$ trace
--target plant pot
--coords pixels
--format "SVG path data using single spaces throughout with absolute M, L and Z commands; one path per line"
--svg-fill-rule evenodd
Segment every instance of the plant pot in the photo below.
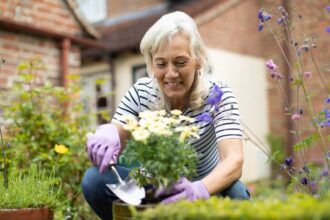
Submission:
M 0 209 L 0 220 L 53 220 L 54 216 L 54 212 L 50 209 L 46 207 L 41 207 L 43 208 L 32 208 L 12 209 Z
M 132 213 L 129 207 L 132 206 L 119 200 L 115 200 L 117 201 L 114 201 L 112 206 L 113 214 L 113 220 L 131 220 L 132 218 Z M 141 204 L 143 205 L 134 206 L 138 211 L 142 211 L 148 208 L 154 207 L 156 205 L 154 204 L 144 204 L 146 205 Z

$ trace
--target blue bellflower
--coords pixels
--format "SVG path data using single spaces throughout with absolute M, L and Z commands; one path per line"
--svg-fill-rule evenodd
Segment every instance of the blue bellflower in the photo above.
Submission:
M 330 104 L 330 96 L 326 98 L 325 101 L 326 104 Z
M 215 107 L 217 107 L 220 103 L 221 102 L 223 93 L 219 86 L 215 85 L 214 85 L 207 100 L 207 104 L 209 104 Z
M 302 183 L 300 184 L 307 185 L 308 183 L 308 178 L 307 177 L 303 177 L 300 182 Z
M 285 159 L 285 163 L 287 166 L 291 166 L 293 162 L 293 157 L 289 157 Z
M 326 32 L 329 33 L 330 33 L 330 27 L 329 25 L 326 29 Z
M 329 173 L 328 170 L 323 170 L 321 174 L 321 176 L 326 177 L 328 177 Z
M 327 6 L 326 9 L 329 13 L 330 11 L 330 6 Z
M 219 110 L 219 106 L 222 100 L 223 92 L 218 85 L 214 85 L 211 90 L 208 98 L 206 102 L 207 105 L 211 105 L 211 109 L 213 107 L 217 113 Z M 197 118 L 199 121 L 212 122 L 213 118 L 211 112 L 205 112 L 198 116 L 197 117 Z
M 205 113 L 200 114 L 202 115 L 197 116 L 197 118 L 199 121 L 212 122 L 213 119 L 211 114 L 207 112 Z

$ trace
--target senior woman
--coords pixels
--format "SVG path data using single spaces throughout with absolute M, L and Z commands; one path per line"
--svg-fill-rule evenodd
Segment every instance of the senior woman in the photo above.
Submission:
M 200 139 L 191 143 L 198 153 L 202 153 L 202 157 L 198 157 L 197 176 L 193 181 L 184 178 L 175 184 L 176 191 L 162 202 L 168 203 L 184 199 L 190 200 L 207 199 L 212 195 L 218 195 L 227 196 L 234 199 L 249 199 L 249 195 L 245 186 L 238 180 L 242 173 L 243 158 L 242 141 L 242 131 L 240 126 L 238 105 L 232 92 L 226 85 L 208 80 L 205 76 L 210 70 L 210 66 L 203 42 L 193 19 L 183 12 L 174 12 L 162 16 L 145 34 L 140 45 L 141 51 L 145 58 L 149 77 L 138 80 L 122 99 L 110 124 L 101 125 L 87 140 L 87 148 L 89 157 L 94 166 L 86 171 L 82 183 L 82 187 L 85 198 L 91 207 L 101 218 L 110 219 L 112 214 L 111 207 L 116 197 L 104 184 L 116 182 L 115 176 L 108 168 L 110 163 L 116 163 L 118 155 L 123 149 L 126 141 L 129 137 L 128 132 L 123 129 L 124 122 L 121 117 L 128 114 L 137 118 L 139 113 L 146 110 L 157 110 L 164 109 L 169 111 L 176 109 L 181 110 L 183 115 L 196 119 L 194 123 L 199 127 Z M 214 86 L 219 86 L 222 92 L 222 100 L 218 110 L 209 122 L 201 121 L 199 116 L 210 111 L 210 107 L 205 100 Z M 119 173 L 124 179 L 130 171 L 123 167 L 117 166 Z

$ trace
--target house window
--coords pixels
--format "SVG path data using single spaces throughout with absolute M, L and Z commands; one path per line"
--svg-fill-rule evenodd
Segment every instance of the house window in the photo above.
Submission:
M 106 18 L 106 14 L 107 10 L 106 0 L 77 0 L 77 4 L 78 3 L 80 9 L 88 21 L 92 23 L 98 22 Z
M 83 76 L 82 80 L 83 100 L 85 112 L 91 114 L 90 120 L 91 124 L 96 125 L 96 126 L 102 124 L 110 122 L 111 109 L 112 97 L 111 86 L 111 82 L 110 77 L 108 72 L 93 73 L 95 74 Z
M 146 77 L 148 76 L 146 66 L 147 65 L 143 64 L 141 65 L 136 65 L 132 67 L 132 79 L 133 85 L 139 78 Z

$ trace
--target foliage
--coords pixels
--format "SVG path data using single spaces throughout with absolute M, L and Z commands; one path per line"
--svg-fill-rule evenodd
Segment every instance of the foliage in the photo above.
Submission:
M 284 98 L 285 108 L 285 114 L 292 120 L 293 128 L 290 134 L 294 135 L 296 142 L 292 147 L 296 153 L 295 155 L 287 155 L 287 158 L 281 158 L 271 152 L 265 151 L 272 160 L 281 165 L 282 170 L 290 176 L 291 184 L 289 189 L 296 191 L 298 190 L 312 194 L 318 197 L 325 195 L 330 188 L 328 172 L 330 168 L 330 155 L 329 142 L 330 136 L 326 128 L 330 126 L 330 114 L 329 109 L 330 99 L 329 86 L 322 74 L 322 70 L 318 67 L 313 54 L 317 47 L 314 39 L 305 35 L 301 37 L 297 37 L 296 31 L 297 25 L 293 23 L 287 11 L 283 6 L 278 6 L 278 13 L 275 26 L 277 31 L 274 31 L 273 15 L 265 9 L 260 9 L 258 13 L 259 25 L 257 30 L 262 31 L 265 26 L 272 35 L 282 54 L 288 68 L 289 72 L 283 73 L 278 65 L 276 60 L 270 59 L 266 62 L 266 67 L 270 74 L 270 76 L 278 86 L 280 94 Z M 318 77 L 322 84 L 321 88 L 325 91 L 321 95 L 324 101 L 321 108 L 317 105 L 315 93 L 312 89 L 310 81 L 312 77 Z M 316 150 L 317 146 L 323 154 L 322 163 L 320 167 L 308 160 L 308 151 L 312 149 Z M 294 90 L 295 98 L 291 103 L 287 95 L 283 89 L 288 82 Z M 310 70 L 311 67 L 307 65 L 306 59 L 312 64 L 317 74 L 313 74 Z M 284 50 L 282 39 L 290 49 Z M 298 14 L 298 20 L 302 19 L 302 15 Z M 276 35 L 282 33 L 280 37 Z M 289 59 L 294 58 L 293 62 Z
M 11 143 L 11 147 L 8 151 L 8 158 L 10 167 L 17 167 L 23 171 L 31 164 L 38 164 L 49 173 L 54 171 L 56 176 L 62 180 L 57 182 L 58 187 L 62 184 L 61 189 L 67 199 L 73 204 L 80 192 L 80 183 L 82 176 L 88 165 L 88 161 L 85 155 L 85 135 L 88 129 L 87 116 L 83 114 L 83 108 L 80 96 L 80 90 L 77 76 L 71 76 L 71 81 L 66 88 L 53 85 L 47 77 L 43 70 L 44 65 L 40 59 L 36 58 L 20 64 L 18 68 L 19 73 L 12 86 L 2 97 L 2 102 L 3 116 L 7 122 L 5 129 L 7 143 Z
M 124 154 L 125 161 L 132 163 L 137 162 L 142 165 L 142 168 L 138 167 L 133 169 L 131 174 L 137 181 L 140 186 L 151 184 L 157 187 L 165 187 L 169 186 L 178 180 L 182 176 L 188 177 L 194 175 L 196 171 L 196 162 L 197 156 L 193 147 L 185 141 L 190 137 L 199 137 L 196 133 L 197 127 L 185 125 L 185 123 L 192 122 L 192 119 L 182 115 L 180 111 L 176 110 L 171 111 L 171 113 L 166 113 L 164 109 L 163 111 L 146 111 L 139 114 L 140 119 L 138 122 L 135 118 L 127 116 L 123 119 L 128 123 L 123 127 L 132 133 L 132 138 L 127 142 L 126 151 Z
M 145 220 L 170 220 L 174 219 L 187 220 L 197 220 L 201 219 L 205 220 L 212 219 L 242 219 L 246 220 L 263 219 L 312 219 L 330 219 L 330 213 L 329 205 L 330 201 L 330 195 L 328 194 L 321 200 L 316 199 L 309 195 L 305 194 L 295 194 L 283 199 L 271 198 L 259 200 L 245 201 L 232 200 L 214 197 L 208 200 L 200 200 L 195 202 L 183 201 L 174 204 L 158 205 L 154 208 L 139 212 L 132 208 L 134 219 Z
M 24 173 L 18 171 L 14 168 L 9 175 L 9 179 L 8 188 L 4 187 L 1 183 L 0 188 L 0 208 L 12 209 L 17 208 L 25 208 L 48 207 L 54 210 L 58 209 L 62 209 L 64 204 L 60 198 L 60 191 L 55 189 L 55 185 L 56 179 L 53 174 L 48 174 L 40 167 L 34 165 L 30 165 Z M 0 182 L 3 182 L 3 178 L 0 176 Z

